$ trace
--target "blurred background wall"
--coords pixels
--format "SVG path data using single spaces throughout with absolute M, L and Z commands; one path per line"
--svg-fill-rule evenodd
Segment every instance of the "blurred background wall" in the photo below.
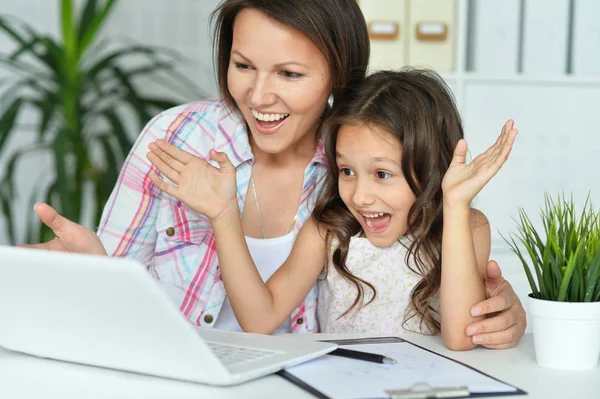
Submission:
M 461 110 L 470 152 L 477 155 L 494 141 L 506 119 L 512 118 L 520 132 L 508 163 L 478 197 L 474 205 L 485 212 L 491 223 L 493 240 L 492 257 L 499 261 L 504 272 L 522 298 L 530 291 L 520 264 L 501 237 L 514 230 L 518 208 L 523 207 L 536 222 L 546 192 L 572 194 L 580 206 L 590 192 L 596 204 L 600 202 L 600 182 L 597 161 L 600 156 L 600 132 L 598 126 L 600 99 L 600 26 L 595 19 L 600 13 L 600 1 L 589 0 L 360 0 L 370 31 L 373 49 L 371 65 L 373 69 L 406 65 L 428 65 L 439 71 L 453 90 Z M 120 0 L 101 36 L 118 40 L 129 38 L 141 43 L 165 46 L 183 53 L 190 60 L 178 67 L 210 96 L 216 95 L 211 43 L 207 18 L 219 0 Z M 58 35 L 58 0 L 0 0 L 0 14 L 17 16 L 51 35 Z M 33 157 L 18 166 L 17 187 L 23 193 L 14 209 L 21 221 L 31 211 L 24 200 L 30 188 L 32 175 L 50 167 L 50 159 Z M 27 129 L 28 115 L 22 115 L 23 126 L 0 156 L 0 166 L 5 166 L 8 154 L 33 140 L 33 131 Z M 0 35 L 0 52 L 7 52 L 13 44 L 5 37 Z M 0 215 L 0 244 L 8 242 Z M 149 81 L 142 85 L 151 92 L 154 84 Z M 4 72 L 0 65 L 0 79 Z

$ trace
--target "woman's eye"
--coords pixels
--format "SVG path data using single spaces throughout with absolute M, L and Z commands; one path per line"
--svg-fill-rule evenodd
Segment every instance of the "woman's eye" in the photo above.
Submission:
M 251 69 L 251 66 L 247 65 L 248 64 L 239 63 L 235 63 L 235 67 L 240 70 L 246 70 Z
M 302 77 L 304 75 L 295 72 L 287 71 L 281 71 L 280 73 L 283 77 L 291 79 L 297 79 Z
M 340 171 L 340 173 L 346 176 L 352 176 L 354 173 L 351 169 L 347 168 L 341 168 Z
M 382 171 L 378 171 L 376 174 L 379 179 L 386 179 L 392 176 L 392 174 L 387 172 Z

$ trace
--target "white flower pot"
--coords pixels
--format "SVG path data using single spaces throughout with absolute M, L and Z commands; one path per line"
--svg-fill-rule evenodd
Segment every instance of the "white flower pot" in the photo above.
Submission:
M 536 358 L 537 362 L 540 366 L 559 369 L 574 370 L 582 370 L 594 368 L 598 365 L 600 354 L 600 302 L 559 302 L 535 299 L 530 294 L 528 300 L 528 308 L 532 323 Z

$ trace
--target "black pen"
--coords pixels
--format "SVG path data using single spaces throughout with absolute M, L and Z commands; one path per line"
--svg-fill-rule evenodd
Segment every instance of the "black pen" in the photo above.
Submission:
M 390 358 L 383 355 L 346 349 L 338 348 L 328 354 L 331 355 L 350 358 L 365 361 L 383 364 L 394 364 L 397 362 L 395 360 Z

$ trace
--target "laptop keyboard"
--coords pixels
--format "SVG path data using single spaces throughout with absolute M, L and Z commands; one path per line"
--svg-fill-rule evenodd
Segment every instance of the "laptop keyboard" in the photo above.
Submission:
M 282 352 L 258 348 L 251 348 L 231 345 L 214 342 L 207 342 L 208 346 L 224 365 L 229 366 L 240 363 L 266 358 Z

